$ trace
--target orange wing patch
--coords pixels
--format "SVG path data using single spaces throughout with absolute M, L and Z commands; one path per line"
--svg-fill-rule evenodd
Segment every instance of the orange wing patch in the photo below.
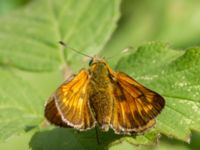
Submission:
M 115 82 L 113 79 L 113 95 L 114 105 L 112 118 L 111 122 L 111 126 L 117 134 L 128 134 L 136 132 L 142 132 L 147 129 L 151 127 L 155 124 L 155 119 L 154 119 L 160 112 L 164 106 L 165 104 L 164 99 L 158 94 L 146 88 L 130 77 L 124 73 L 119 72 L 112 74 L 116 79 Z
M 90 109 L 89 104 L 87 91 L 88 81 L 89 76 L 88 75 L 88 71 L 86 70 L 81 70 L 78 75 L 69 81 L 67 81 L 60 86 L 56 91 L 54 95 L 54 99 L 58 114 L 60 114 L 62 121 L 69 126 L 76 128 L 80 130 L 90 129 L 90 128 L 94 127 L 95 123 L 95 120 Z M 47 109 L 46 114 L 48 114 L 48 108 Z M 51 119 L 50 122 L 54 122 Z M 47 119 L 48 118 L 47 116 L 49 115 L 46 115 Z

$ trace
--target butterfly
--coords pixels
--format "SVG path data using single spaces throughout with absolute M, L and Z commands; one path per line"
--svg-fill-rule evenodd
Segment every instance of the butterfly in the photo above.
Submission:
M 47 101 L 45 108 L 45 116 L 50 123 L 62 127 L 72 127 L 81 131 L 84 131 L 92 128 L 98 125 L 102 131 L 108 131 L 111 127 L 116 134 L 126 134 L 141 133 L 154 126 L 156 121 L 155 118 L 161 111 L 164 107 L 165 101 L 163 97 L 157 93 L 145 87 L 123 72 L 114 72 L 104 59 L 94 56 L 89 63 L 89 69 L 81 69 L 78 74 L 69 78 L 62 84 L 58 88 Z

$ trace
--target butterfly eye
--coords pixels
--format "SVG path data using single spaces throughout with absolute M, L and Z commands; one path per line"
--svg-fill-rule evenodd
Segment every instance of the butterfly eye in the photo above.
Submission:
M 89 66 L 91 66 L 93 62 L 93 57 L 89 62 Z

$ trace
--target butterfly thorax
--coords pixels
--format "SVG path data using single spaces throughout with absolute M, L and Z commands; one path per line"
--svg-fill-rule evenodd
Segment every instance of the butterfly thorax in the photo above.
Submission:
M 110 94 L 112 89 L 110 82 L 109 71 L 106 65 L 102 62 L 98 62 L 93 64 L 92 64 L 89 70 L 90 76 L 89 88 L 90 98 L 90 105 L 95 116 L 94 116 L 101 128 L 105 131 L 109 130 L 109 126 L 111 118 L 113 102 Z

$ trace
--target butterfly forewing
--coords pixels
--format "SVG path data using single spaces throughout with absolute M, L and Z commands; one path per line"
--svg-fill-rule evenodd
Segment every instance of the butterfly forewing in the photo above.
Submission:
M 78 129 L 81 130 L 92 128 L 95 125 L 95 121 L 89 106 L 87 90 L 88 86 L 88 78 L 89 78 L 87 70 L 81 70 L 77 76 L 61 85 L 56 91 L 54 95 L 55 99 L 56 109 L 57 107 L 58 111 L 61 116 L 63 122 L 64 122 L 68 125 Z M 50 122 L 52 122 L 51 119 Z
M 165 104 L 165 102 L 164 98 L 157 93 L 145 87 L 124 73 L 120 72 L 118 72 L 117 74 L 116 72 L 117 80 L 118 78 L 120 84 L 126 89 L 130 92 L 133 97 L 137 97 L 137 100 L 141 103 L 143 102 L 144 106 L 143 104 L 142 106 L 147 109 L 151 109 L 155 114 L 155 116 L 154 117 L 158 115 L 161 111 L 163 108 Z
M 155 124 L 155 120 L 154 119 L 160 112 L 164 106 L 164 99 L 158 94 L 146 88 L 124 73 L 118 72 L 115 73 L 111 75 L 116 79 L 112 81 L 113 85 L 113 93 L 114 105 L 112 118 L 111 122 L 111 126 L 115 131 L 117 133 L 121 133 L 126 134 L 134 132 L 141 132 L 151 127 Z

